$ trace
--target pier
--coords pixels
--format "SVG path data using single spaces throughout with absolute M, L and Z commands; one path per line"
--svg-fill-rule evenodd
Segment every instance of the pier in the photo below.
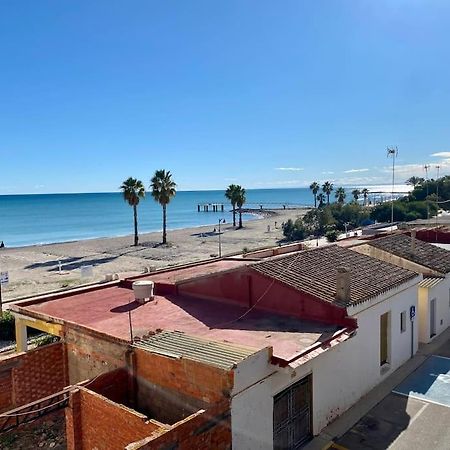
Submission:
M 197 206 L 199 212 L 203 211 L 204 212 L 223 212 L 224 210 L 224 204 L 222 203 L 202 203 Z

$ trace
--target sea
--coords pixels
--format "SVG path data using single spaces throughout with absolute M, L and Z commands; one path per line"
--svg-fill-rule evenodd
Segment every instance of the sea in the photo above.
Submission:
M 8 247 L 14 247 L 107 237 L 125 236 L 133 233 L 133 217 L 132 208 L 123 200 L 122 193 L 111 193 L 47 194 L 0 195 L 0 240 Z M 215 226 L 221 218 L 230 223 L 232 219 L 231 206 L 224 196 L 224 191 L 212 190 L 208 191 L 179 191 L 168 206 L 168 230 L 207 225 Z M 255 209 L 263 208 L 304 207 L 313 205 L 313 196 L 308 188 L 290 188 L 286 189 L 246 189 L 247 202 L 245 207 Z M 162 229 L 162 209 L 149 194 L 138 206 L 139 233 L 159 231 Z M 224 212 L 198 212 L 198 204 L 210 204 L 212 203 L 224 203 Z M 247 220 L 259 218 L 253 214 L 244 214 L 242 219 Z M 346 188 L 349 198 L 352 188 Z M 384 191 L 388 192 L 390 187 L 385 187 Z M 382 188 L 378 187 L 378 192 L 383 192 Z

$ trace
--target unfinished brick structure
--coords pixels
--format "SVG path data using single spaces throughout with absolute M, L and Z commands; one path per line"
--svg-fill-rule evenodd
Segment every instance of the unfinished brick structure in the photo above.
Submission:
M 68 383 L 66 364 L 65 345 L 58 342 L 44 347 L 35 349 L 28 352 L 12 355 L 0 359 L 0 412 L 7 411 L 34 401 L 47 396 L 63 389 Z

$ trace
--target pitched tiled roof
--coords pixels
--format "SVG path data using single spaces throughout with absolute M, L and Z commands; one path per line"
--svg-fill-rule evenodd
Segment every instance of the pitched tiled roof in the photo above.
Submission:
M 412 252 L 411 246 L 412 238 L 404 234 L 395 234 L 381 238 L 373 240 L 367 243 L 373 246 L 380 249 L 391 253 L 397 256 L 404 258 L 428 268 L 442 273 L 446 273 L 450 272 L 450 252 L 426 242 L 416 239 L 414 252 Z
M 332 245 L 302 252 L 254 264 L 250 267 L 262 274 L 273 278 L 294 288 L 323 300 L 343 306 L 356 304 L 377 296 L 415 277 L 416 273 L 336 245 Z M 344 302 L 335 300 L 336 290 L 337 268 L 342 266 L 350 269 L 350 299 Z

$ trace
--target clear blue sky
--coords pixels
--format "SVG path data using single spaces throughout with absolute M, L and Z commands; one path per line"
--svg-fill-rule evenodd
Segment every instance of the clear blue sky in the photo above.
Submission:
M 0 193 L 114 191 L 127 176 L 137 176 L 147 183 L 156 168 L 171 169 L 180 189 L 220 189 L 234 181 L 248 188 L 303 186 L 317 180 L 333 179 L 336 184 L 378 184 L 390 181 L 385 146 L 398 145 L 398 181 L 414 174 L 423 175 L 422 163 L 441 163 L 444 174 L 450 170 L 450 4 L 446 0 L 309 1 L 195 1 L 1 0 L 0 5 Z

